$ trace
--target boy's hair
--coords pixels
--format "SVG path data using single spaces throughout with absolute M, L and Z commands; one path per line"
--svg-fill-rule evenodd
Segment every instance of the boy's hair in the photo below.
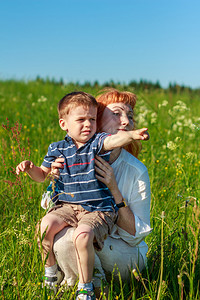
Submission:
M 57 107 L 59 116 L 59 118 L 62 118 L 69 113 L 70 109 L 74 107 L 81 106 L 79 105 L 87 107 L 92 106 L 97 107 L 98 105 L 98 104 L 95 98 L 91 95 L 87 93 L 80 91 L 76 92 L 73 92 L 65 95 L 59 102 Z

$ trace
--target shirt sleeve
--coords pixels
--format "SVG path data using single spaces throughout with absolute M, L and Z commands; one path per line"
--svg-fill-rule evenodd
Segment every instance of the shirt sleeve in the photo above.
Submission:
M 48 151 L 45 157 L 44 156 L 44 160 L 42 164 L 44 167 L 51 168 L 51 164 L 57 159 L 55 158 L 61 157 L 63 156 L 57 148 L 56 143 L 52 143 L 48 148 Z
M 104 132 L 102 133 L 97 134 L 98 143 L 97 144 L 97 155 L 99 155 L 99 154 L 102 149 L 105 138 L 111 135 L 112 134 L 109 134 Z
M 147 235 L 153 230 L 150 226 L 150 199 L 151 195 L 149 178 L 147 170 L 139 177 L 133 186 L 128 202 L 129 207 L 134 214 L 135 218 L 135 224 L 136 232 L 134 236 L 130 234 L 124 230 L 122 228 L 118 227 L 118 233 L 121 238 L 125 241 L 132 246 L 135 246 L 142 242 Z

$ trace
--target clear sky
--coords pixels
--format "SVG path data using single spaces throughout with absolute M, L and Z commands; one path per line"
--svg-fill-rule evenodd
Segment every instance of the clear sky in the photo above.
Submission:
M 195 88 L 200 87 L 200 0 L 194 0 L 54 0 L 0 0 L 0 79 L 34 79 L 38 75 L 43 78 L 49 77 L 58 80 L 62 77 L 65 82 L 73 81 L 82 83 L 86 81 L 93 82 L 97 79 L 101 83 L 112 80 L 116 82 L 129 83 L 132 79 L 137 81 L 141 79 L 154 82 L 158 80 L 163 87 L 167 87 L 170 82 Z

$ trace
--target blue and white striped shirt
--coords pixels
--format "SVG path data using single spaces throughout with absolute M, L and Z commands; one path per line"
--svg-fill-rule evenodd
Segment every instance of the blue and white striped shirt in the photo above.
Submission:
M 110 134 L 104 133 L 97 133 L 89 141 L 78 149 L 71 138 L 67 135 L 64 140 L 50 144 L 47 155 L 45 157 L 42 165 L 48 168 L 51 168 L 51 163 L 55 161 L 56 158 L 60 157 L 64 158 L 64 169 L 60 169 L 60 176 L 56 183 L 58 190 L 58 200 L 62 202 L 69 202 L 75 204 L 80 204 L 85 209 L 89 211 L 99 210 L 102 211 L 113 211 L 113 206 L 116 211 L 118 210 L 116 206 L 112 195 L 106 185 L 96 179 L 95 174 L 95 165 L 94 160 L 95 156 L 99 154 L 102 148 L 104 139 Z M 101 155 L 107 162 L 109 159 L 110 151 Z

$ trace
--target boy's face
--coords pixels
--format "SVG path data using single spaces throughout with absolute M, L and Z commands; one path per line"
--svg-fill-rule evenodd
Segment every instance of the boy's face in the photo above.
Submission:
M 71 108 L 68 113 L 64 118 L 59 120 L 60 126 L 63 130 L 67 131 L 68 135 L 71 137 L 78 148 L 85 144 L 95 133 L 96 131 L 97 108 L 93 106 L 88 107 L 82 106 L 76 106 L 78 107 Z

